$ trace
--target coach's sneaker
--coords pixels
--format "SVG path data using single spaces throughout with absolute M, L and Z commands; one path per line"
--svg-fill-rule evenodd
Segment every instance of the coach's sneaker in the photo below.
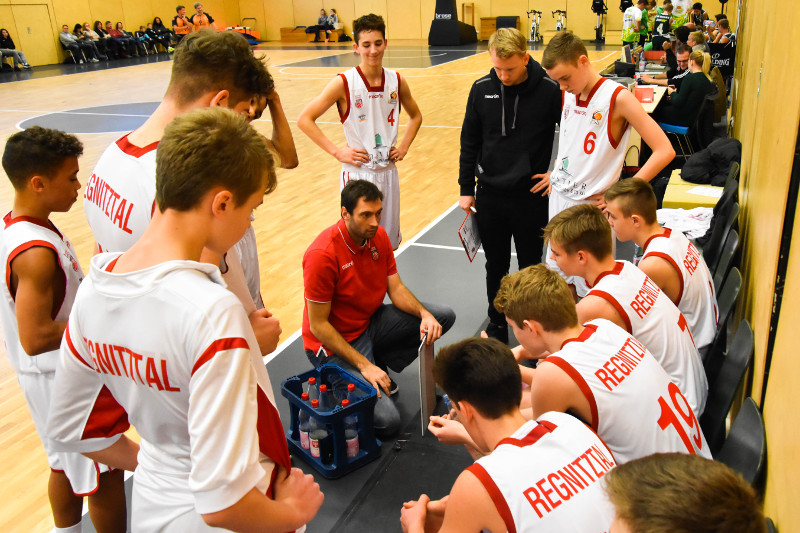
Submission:
M 508 328 L 507 324 L 502 324 L 502 325 L 489 322 L 486 327 L 485 331 L 487 336 L 498 340 L 505 344 L 508 344 Z
M 395 395 L 399 392 L 399 388 L 397 384 L 394 380 L 390 378 L 390 386 L 389 390 L 390 392 L 390 396 L 394 396 Z

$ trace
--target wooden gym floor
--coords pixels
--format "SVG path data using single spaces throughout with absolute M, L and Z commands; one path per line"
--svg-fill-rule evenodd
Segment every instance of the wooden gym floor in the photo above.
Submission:
M 311 142 L 295 127 L 295 120 L 302 109 L 336 73 L 356 63 L 350 45 L 300 45 L 288 47 L 269 43 L 258 48 L 265 54 L 295 138 L 300 165 L 296 169 L 279 171 L 279 186 L 257 211 L 254 225 L 259 247 L 263 297 L 268 309 L 281 320 L 282 340 L 291 339 L 300 327 L 303 304 L 301 261 L 305 249 L 320 232 L 339 218 L 338 174 L 341 165 Z M 166 90 L 171 64 L 164 55 L 140 62 L 34 68 L 33 74 L 5 74 L 0 77 L 0 140 L 1 144 L 22 125 L 40 124 L 75 131 L 85 146 L 79 177 L 84 184 L 104 148 L 144 119 Z M 398 165 L 401 191 L 401 228 L 408 241 L 456 203 L 460 128 L 471 82 L 489 72 L 490 64 L 484 45 L 451 52 L 446 58 L 422 41 L 391 41 L 387 52 L 386 67 L 399 69 L 423 113 L 423 125 L 406 159 Z M 16 380 L 5 356 L 0 363 L 0 531 L 50 532 L 53 524 L 46 493 L 48 471 L 45 457 Z M 54 214 L 51 219 L 71 240 L 86 272 L 94 241 L 83 213 L 81 200 L 67 213 Z M 319 120 L 324 131 L 336 144 L 345 142 L 336 111 L 332 109 Z M 589 52 L 594 65 L 600 69 L 618 57 L 619 46 Z M 12 207 L 13 191 L 4 172 L 0 178 L 0 211 L 6 214 Z M 272 126 L 267 115 L 253 125 L 269 137 Z M 287 376 L 271 376 L 275 387 Z M 409 260 L 407 268 L 426 268 Z M 541 50 L 532 52 L 534 59 L 541 60 Z M 482 307 L 475 313 L 481 317 L 485 311 Z M 403 117 L 399 135 L 404 134 Z M 482 294 L 483 286 L 474 287 Z

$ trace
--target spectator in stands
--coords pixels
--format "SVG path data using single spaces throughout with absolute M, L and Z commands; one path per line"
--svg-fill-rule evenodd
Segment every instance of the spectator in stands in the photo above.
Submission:
M 310 26 L 304 31 L 307 33 L 313 33 L 315 36 L 313 42 L 320 42 L 319 32 L 325 32 L 329 29 L 328 16 L 324 8 L 320 10 L 320 15 L 318 18 L 317 25 Z
M 173 18 L 172 25 L 176 41 L 176 46 L 183 38 L 183 37 L 193 30 L 193 26 L 190 20 L 186 15 L 186 8 L 182 5 L 178 5 L 176 8 L 176 17 Z
M 671 0 L 664 0 L 662 6 L 657 8 L 657 14 L 661 14 L 662 12 L 666 10 L 666 6 L 669 5 L 671 6 L 672 4 Z
M 672 32 L 672 12 L 673 8 L 672 4 L 666 4 L 661 13 L 655 15 L 653 31 L 654 41 L 654 51 L 655 49 L 655 36 L 669 36 Z
M 671 69 L 675 69 L 678 67 L 674 48 L 680 44 L 687 44 L 688 37 L 691 32 L 689 29 L 683 26 L 674 29 L 675 43 L 667 42 L 664 43 L 663 47 L 666 52 L 666 61 Z
M 681 44 L 677 48 L 676 60 L 677 62 L 677 68 L 652 76 L 645 74 L 641 77 L 643 82 L 650 84 L 665 86 L 673 86 L 677 89 L 679 89 L 683 80 L 690 72 L 688 67 L 689 63 L 690 50 L 687 45 Z
M 15 48 L 14 42 L 7 29 L 3 28 L 0 31 L 0 56 L 8 56 L 13 58 L 14 66 L 14 70 L 19 71 L 21 70 L 20 65 L 27 70 L 32 68 L 29 64 L 23 52 Z
M 105 56 L 105 59 L 108 59 L 112 56 L 113 48 L 110 44 L 110 40 L 101 38 L 99 34 L 93 30 L 88 22 L 83 24 L 82 29 L 83 35 L 92 40 L 95 45 L 101 54 Z
M 689 21 L 686 25 L 691 29 L 699 31 L 703 29 L 704 22 L 709 19 L 707 12 L 703 8 L 702 3 L 697 2 L 692 5 L 692 10 L 689 15 Z
M 94 63 L 99 62 L 96 53 L 96 48 L 90 43 L 79 42 L 75 36 L 69 32 L 69 28 L 67 24 L 63 24 L 61 33 L 59 35 L 59 39 L 63 47 L 68 50 L 73 54 L 73 58 L 76 63 L 84 64 L 84 55 L 87 60 Z
M 687 533 L 722 531 L 729 533 L 762 533 L 766 531 L 765 520 L 755 491 L 740 475 L 722 463 L 687 454 L 668 453 L 652 455 L 617 466 L 605 475 L 605 491 L 615 508 L 616 516 L 609 532 L 616 533 L 645 533 L 656 532 Z
M 679 90 L 668 88 L 668 95 L 662 101 L 652 115 L 656 121 L 681 126 L 690 126 L 694 121 L 705 97 L 716 87 L 709 75 L 711 60 L 709 54 L 694 50 L 689 56 L 689 74 L 685 76 Z
M 144 31 L 154 43 L 162 46 L 164 50 L 168 52 L 170 47 L 170 36 L 162 34 L 160 34 L 153 29 L 153 23 L 148 23 L 146 28 Z
M 689 34 L 687 44 L 691 47 L 692 51 L 698 51 L 706 53 L 710 52 L 709 48 L 705 41 L 705 34 L 701 31 L 694 31 Z
M 735 44 L 735 34 L 731 33 L 728 19 L 720 19 L 717 24 L 718 26 L 718 31 L 716 36 L 713 42 L 723 44 L 729 43 Z
M 125 55 L 122 45 L 116 40 L 104 29 L 101 21 L 96 20 L 93 27 L 93 31 L 98 35 L 100 39 L 104 44 L 109 57 L 119 58 Z
M 136 43 L 133 37 L 127 35 L 114 28 L 109 20 L 105 22 L 105 31 L 119 44 L 121 50 L 124 50 L 123 57 L 132 57 L 138 55 Z
M 213 17 L 208 13 L 204 13 L 202 3 L 196 2 L 194 5 L 196 12 L 190 19 L 194 27 L 194 31 L 198 31 L 206 28 L 210 28 L 214 31 L 216 31 Z
M 138 31 L 134 32 L 134 35 L 138 42 L 141 43 L 145 51 L 151 50 L 155 53 L 158 52 L 155 41 L 146 32 L 145 26 L 140 26 Z
M 134 35 L 124 30 L 123 23 L 118 21 L 115 27 L 115 31 L 119 33 L 120 37 L 116 35 L 112 34 L 115 38 L 127 39 L 135 46 L 137 51 L 137 55 L 144 55 L 146 51 L 142 42 L 137 39 Z
M 95 51 L 95 56 L 103 60 L 107 60 L 108 58 L 100 49 L 100 47 L 96 44 L 91 36 L 86 34 L 83 27 L 80 23 L 76 23 L 73 29 L 73 34 L 80 43 L 90 43 L 93 47 Z
M 152 25 L 152 30 L 164 41 L 169 45 L 171 45 L 173 41 L 173 32 L 164 25 L 160 17 L 154 17 Z

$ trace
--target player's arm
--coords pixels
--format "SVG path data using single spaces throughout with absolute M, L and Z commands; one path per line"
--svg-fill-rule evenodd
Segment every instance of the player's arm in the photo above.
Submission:
M 642 179 L 649 182 L 675 158 L 675 152 L 667 136 L 654 120 L 644 110 L 640 103 L 631 92 L 624 90 L 617 95 L 612 119 L 616 122 L 621 119 L 629 123 L 640 135 L 643 141 L 652 148 L 652 154 L 634 177 Z M 617 131 L 623 131 L 624 128 L 613 128 Z
M 546 358 L 537 368 L 531 388 L 531 402 L 533 418 L 536 419 L 548 411 L 566 412 L 571 411 L 577 414 L 587 422 L 591 424 L 593 422 L 589 404 L 577 385 L 560 367 L 553 363 L 548 363 Z
M 667 86 L 668 82 L 667 81 L 667 75 L 666 71 L 661 73 L 654 75 L 656 76 L 651 76 L 646 74 L 641 76 L 641 80 L 646 83 L 649 84 L 664 86 Z
M 12 262 L 12 287 L 16 278 L 15 309 L 21 345 L 27 354 L 32 356 L 58 349 L 67 323 L 52 319 L 54 296 L 53 280 L 57 269 L 57 259 L 53 250 L 39 245 L 20 253 Z
M 459 175 L 458 180 L 460 190 L 459 207 L 467 212 L 475 206 L 475 186 L 476 178 L 475 174 L 478 155 L 481 149 L 483 139 L 482 122 L 475 104 L 476 96 L 476 86 L 474 83 L 469 94 L 460 137 Z
M 422 114 L 412 95 L 407 82 L 401 81 L 399 85 L 399 98 L 401 106 L 409 116 L 409 120 L 401 143 L 395 146 L 390 149 L 390 159 L 395 162 L 403 160 L 408 151 L 420 128 L 422 123 Z
M 112 468 L 125 470 L 133 472 L 138 465 L 138 460 L 139 444 L 130 439 L 125 435 L 123 435 L 110 446 L 102 450 L 91 452 L 84 452 L 83 455 L 96 462 L 104 464 Z
M 273 124 L 273 127 L 271 140 L 279 156 L 281 167 L 289 169 L 296 168 L 299 162 L 291 130 L 277 91 L 274 91 L 266 97 L 268 106 Z
M 370 161 L 366 150 L 353 148 L 347 145 L 339 147 L 325 135 L 315 121 L 331 107 L 338 102 L 341 109 L 347 112 L 347 100 L 344 82 L 341 76 L 336 76 L 323 90 L 321 94 L 311 101 L 301 113 L 297 121 L 298 127 L 318 146 L 341 162 L 356 165 Z
M 461 533 L 469 531 L 479 531 L 486 530 L 495 532 L 506 531 L 506 526 L 487 491 L 479 479 L 470 470 L 465 470 L 459 476 L 453 486 L 447 501 L 442 524 L 439 533 Z M 428 498 L 426 497 L 401 510 L 401 522 L 404 533 L 421 533 L 432 529 L 425 529 L 427 516 Z
M 306 299 L 310 331 L 316 338 L 335 353 L 357 368 L 363 376 L 377 391 L 379 398 L 381 388 L 389 395 L 390 380 L 387 373 L 372 363 L 348 343 L 329 321 L 331 302 L 320 303 Z
M 579 324 L 584 324 L 589 321 L 598 318 L 606 319 L 616 324 L 620 327 L 627 330 L 627 326 L 617 310 L 612 304 L 603 298 L 589 294 L 576 304 L 576 309 Z
M 387 277 L 387 282 L 388 286 L 387 293 L 393 304 L 400 310 L 409 314 L 420 317 L 421 321 L 420 328 L 420 339 L 427 333 L 427 337 L 426 344 L 431 344 L 442 336 L 442 327 L 432 314 L 428 311 L 402 282 L 398 273 L 393 275 Z
M 651 256 L 643 259 L 638 265 L 641 270 L 656 283 L 659 287 L 670 299 L 677 306 L 679 302 L 681 288 L 680 277 L 681 275 L 670 262 L 660 257 L 655 256 Z

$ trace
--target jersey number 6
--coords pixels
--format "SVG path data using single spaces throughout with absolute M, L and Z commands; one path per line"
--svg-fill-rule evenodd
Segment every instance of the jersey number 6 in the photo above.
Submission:
M 595 146 L 596 134 L 593 132 L 589 132 L 586 137 L 584 141 L 584 150 L 586 154 L 591 154 L 594 150 Z

